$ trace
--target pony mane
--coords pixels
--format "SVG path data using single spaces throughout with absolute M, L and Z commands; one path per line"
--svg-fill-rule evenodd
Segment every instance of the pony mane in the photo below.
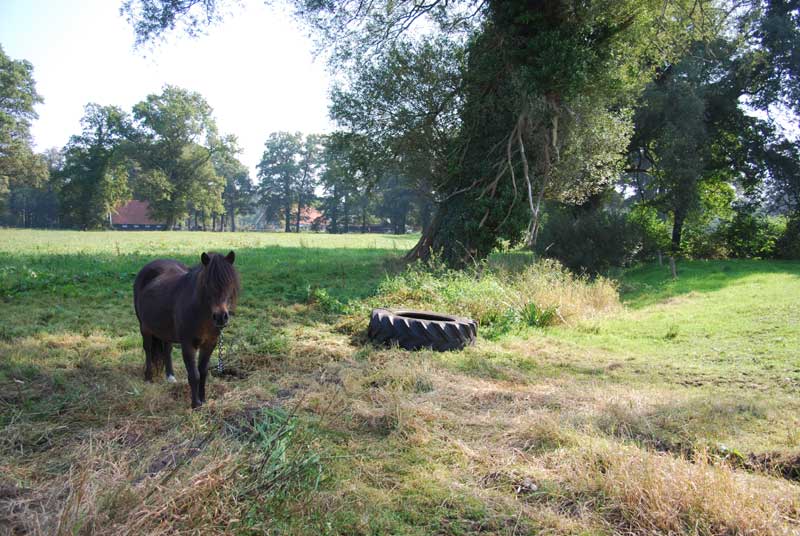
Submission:
M 231 309 L 235 307 L 238 300 L 238 296 L 240 288 L 240 281 L 238 273 L 231 263 L 221 254 L 213 253 L 209 253 L 210 260 L 208 264 L 204 266 L 201 265 L 198 277 L 199 281 L 198 289 L 200 293 L 201 300 L 207 303 L 212 303 L 219 300 L 229 292 L 230 302 Z

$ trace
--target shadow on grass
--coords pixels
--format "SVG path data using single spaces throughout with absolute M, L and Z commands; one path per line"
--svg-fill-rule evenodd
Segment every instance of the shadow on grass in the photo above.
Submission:
M 621 297 L 628 306 L 637 309 L 692 292 L 704 293 L 717 291 L 746 279 L 765 274 L 784 274 L 795 277 L 800 277 L 800 261 L 752 260 L 694 260 L 679 262 L 677 266 L 678 279 L 673 281 L 668 264 L 661 266 L 654 263 L 637 267 L 624 272 L 621 277 Z

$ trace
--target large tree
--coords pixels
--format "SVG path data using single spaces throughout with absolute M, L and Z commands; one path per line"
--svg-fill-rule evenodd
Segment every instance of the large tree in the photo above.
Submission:
M 148 200 L 154 217 L 164 221 L 169 230 L 193 209 L 205 216 L 223 212 L 221 195 L 225 185 L 223 180 L 215 172 L 212 160 L 213 153 L 220 148 L 216 124 L 212 115 L 212 109 L 200 94 L 177 87 L 167 85 L 160 94 L 152 94 L 133 108 L 136 130 L 133 136 L 135 157 L 140 165 L 137 181 L 137 193 Z
M 464 64 L 450 97 L 421 101 L 429 106 L 417 116 L 434 117 L 444 112 L 457 115 L 457 132 L 436 146 L 446 156 L 443 177 L 435 187 L 440 201 L 438 212 L 411 255 L 425 257 L 433 250 L 443 250 L 445 258 L 454 262 L 485 255 L 502 240 L 536 242 L 542 200 L 578 202 L 607 186 L 619 171 L 632 128 L 628 105 L 650 77 L 653 67 L 680 49 L 690 28 L 702 27 L 711 2 L 701 2 L 700 10 L 691 9 L 697 2 L 605 2 L 579 3 L 549 0 L 523 4 L 506 2 L 347 2 L 337 3 L 299 2 L 302 13 L 334 46 L 333 60 L 342 71 L 365 72 L 380 62 L 410 43 L 413 51 L 420 38 L 405 38 L 406 30 L 423 18 L 444 33 L 427 41 L 431 47 L 442 35 L 454 47 L 463 47 Z M 405 52 L 390 76 L 401 76 L 424 62 L 424 55 Z M 410 114 L 377 115 L 378 128 L 385 122 L 403 132 Z M 359 76 L 368 83 L 366 94 L 392 88 L 381 77 Z M 402 101 L 400 94 L 388 95 L 382 102 Z
M 749 89 L 753 104 L 763 109 L 774 107 L 782 107 L 793 112 L 795 123 L 800 115 L 800 0 L 750 0 L 742 3 L 739 31 L 747 46 L 746 53 L 740 54 L 737 60 L 741 68 L 748 75 L 750 83 Z
M 303 209 L 311 205 L 315 198 L 315 192 L 320 180 L 320 174 L 323 164 L 322 155 L 323 151 L 324 137 L 319 135 L 311 134 L 305 137 L 303 141 L 299 156 L 298 167 L 298 178 L 296 182 L 297 204 L 296 209 L 295 228 L 295 232 L 300 232 L 300 226 Z
M 260 196 L 267 212 L 272 213 L 279 207 L 284 220 L 284 232 L 291 232 L 292 206 L 296 196 L 301 170 L 299 165 L 303 144 L 301 133 L 277 132 L 271 134 L 265 143 L 265 147 L 262 158 L 257 167 L 258 171 Z
M 237 215 L 252 213 L 253 203 L 254 187 L 247 167 L 238 160 L 237 156 L 241 151 L 235 138 L 230 136 L 224 143 L 224 150 L 220 150 L 215 153 L 213 159 L 216 174 L 224 179 L 225 185 L 222 195 L 225 212 L 220 227 L 224 231 L 227 225 L 232 232 L 236 232 L 236 219 Z
M 634 168 L 634 174 L 646 174 L 648 181 L 634 181 L 639 199 L 669 216 L 672 223 L 671 250 L 675 254 L 680 252 L 684 227 L 688 218 L 702 209 L 703 192 L 717 191 L 724 184 L 736 187 L 742 193 L 755 192 L 768 173 L 767 146 L 772 130 L 766 122 L 750 115 L 741 105 L 740 97 L 745 93 L 748 80 L 735 68 L 736 48 L 734 43 L 723 39 L 716 40 L 696 43 L 685 57 L 662 68 L 655 81 L 648 85 L 639 102 L 635 119 L 636 131 L 632 141 L 632 154 L 636 154 L 637 166 L 645 162 L 647 169 Z
M 66 224 L 83 229 L 97 228 L 110 225 L 110 216 L 119 205 L 130 198 L 128 179 L 130 165 L 121 148 L 130 131 L 130 119 L 127 113 L 115 106 L 105 106 L 91 103 L 86 106 L 81 123 L 82 133 L 72 136 L 64 150 L 64 164 L 57 173 L 61 182 L 60 197 L 63 220 Z
M 0 45 L 0 208 L 1 210 L 11 187 L 34 187 L 47 176 L 47 167 L 41 156 L 36 154 L 32 148 L 32 138 L 30 132 L 31 122 L 38 117 L 34 107 L 43 100 L 36 90 L 32 64 L 25 60 L 14 60 L 8 57 Z

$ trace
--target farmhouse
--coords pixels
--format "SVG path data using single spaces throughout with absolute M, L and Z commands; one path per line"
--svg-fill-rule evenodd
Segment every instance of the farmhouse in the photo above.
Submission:
M 124 230 L 165 230 L 165 224 L 151 219 L 149 215 L 149 203 L 137 200 L 132 200 L 116 209 L 116 213 L 111 215 L 111 221 L 113 229 Z

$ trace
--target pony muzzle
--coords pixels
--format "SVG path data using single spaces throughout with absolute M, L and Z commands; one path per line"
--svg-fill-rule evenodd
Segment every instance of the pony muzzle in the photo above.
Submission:
M 228 323 L 230 318 L 230 313 L 226 310 L 222 310 L 224 311 L 220 311 L 212 313 L 212 318 L 216 327 L 221 328 L 225 327 Z

